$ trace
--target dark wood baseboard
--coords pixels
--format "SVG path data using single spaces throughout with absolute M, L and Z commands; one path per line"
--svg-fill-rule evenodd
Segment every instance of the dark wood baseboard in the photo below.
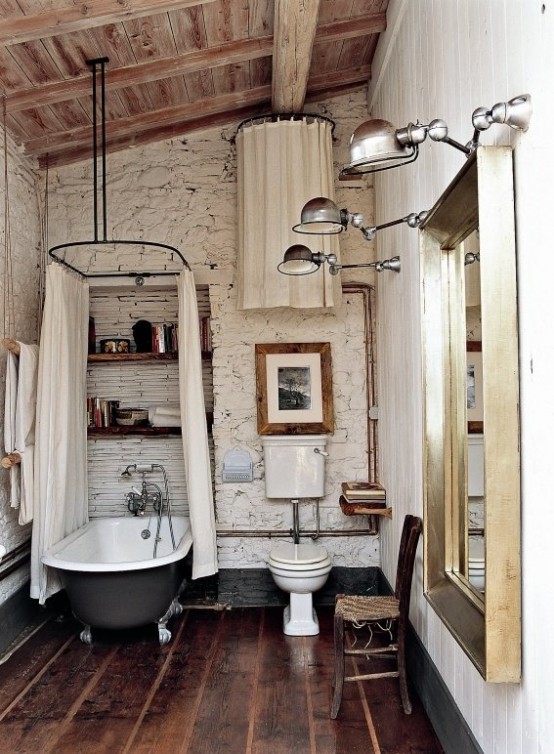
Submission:
M 407 670 L 408 676 L 420 699 L 436 734 L 446 754 L 484 754 L 457 706 L 455 701 L 419 637 L 411 625 L 407 646 Z M 381 571 L 382 594 L 392 594 L 393 590 Z
M 277 587 L 268 568 L 255 568 L 253 569 L 222 569 L 214 576 L 196 580 L 189 580 L 180 601 L 184 604 L 204 603 L 207 607 L 211 603 L 217 603 L 222 606 L 237 607 L 285 606 L 289 600 L 288 595 Z M 380 569 L 376 567 L 352 568 L 334 566 L 323 589 L 314 594 L 314 605 L 333 605 L 337 593 L 356 594 L 379 594 L 381 588 Z
M 409 647 L 407 659 L 408 669 L 408 674 L 420 698 L 428 716 L 446 754 L 484 754 L 465 720 L 461 714 L 449 690 L 431 659 L 419 637 L 412 628 L 409 639 Z

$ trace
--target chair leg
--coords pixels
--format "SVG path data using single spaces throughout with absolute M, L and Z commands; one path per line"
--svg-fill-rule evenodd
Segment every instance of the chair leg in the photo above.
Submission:
M 331 719 L 336 719 L 341 704 L 344 681 L 344 671 L 345 667 L 344 652 L 344 623 L 342 617 L 335 615 L 334 620 L 334 649 L 335 653 L 334 676 L 334 690 L 330 714 Z
M 399 676 L 399 681 L 400 693 L 403 709 L 405 714 L 411 714 L 412 710 L 412 706 L 409 696 L 406 669 L 405 642 L 405 629 L 400 625 L 397 639 L 398 643 L 397 658 L 397 664 Z

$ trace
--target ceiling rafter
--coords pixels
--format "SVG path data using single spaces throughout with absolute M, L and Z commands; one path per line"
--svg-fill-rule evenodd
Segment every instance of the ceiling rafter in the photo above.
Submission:
M 8 46 L 84 30 L 165 12 L 173 11 L 213 2 L 215 0 L 124 0 L 93 0 L 93 2 L 80 2 L 33 14 L 7 17 L 0 20 L 0 45 Z
M 274 45 L 272 36 L 266 36 L 232 42 L 213 47 L 184 53 L 176 57 L 155 60 L 124 67 L 106 69 L 106 91 L 148 83 L 173 76 L 191 74 L 207 69 L 263 58 L 272 54 Z M 66 81 L 62 81 L 22 90 L 6 95 L 6 112 L 10 114 L 30 108 L 43 107 L 88 95 L 90 91 L 90 74 Z M 386 19 L 384 13 L 355 19 L 351 22 L 335 22 L 319 27 L 315 41 L 329 43 L 345 39 L 352 39 L 378 33 L 386 28 Z
M 108 153 L 135 146 L 215 127 L 236 127 L 241 120 L 267 113 L 270 108 L 271 86 L 265 86 L 242 93 L 225 95 L 207 100 L 131 117 L 108 124 L 106 149 Z M 88 158 L 91 154 L 91 128 L 81 128 L 44 138 L 31 140 L 24 145 L 25 152 L 30 156 L 37 158 L 40 167 L 64 165 Z M 318 99 L 322 96 L 335 96 L 363 85 L 370 75 L 370 66 L 363 66 L 339 73 L 325 74 L 311 78 L 307 101 Z

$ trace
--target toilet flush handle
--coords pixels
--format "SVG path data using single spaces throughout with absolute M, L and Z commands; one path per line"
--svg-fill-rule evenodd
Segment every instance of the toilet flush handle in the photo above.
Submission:
M 329 453 L 320 449 L 321 448 L 316 447 L 315 449 L 314 447 L 314 452 L 322 455 L 323 456 L 328 457 L 329 455 Z

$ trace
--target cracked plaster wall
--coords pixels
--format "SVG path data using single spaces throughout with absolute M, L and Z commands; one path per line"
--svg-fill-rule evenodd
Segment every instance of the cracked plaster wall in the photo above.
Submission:
M 291 505 L 265 499 L 261 439 L 257 434 L 254 359 L 255 342 L 330 341 L 332 346 L 335 431 L 330 441 L 326 478 L 326 493 L 321 503 L 321 529 L 367 528 L 366 517 L 344 517 L 338 505 L 341 480 L 366 478 L 368 468 L 364 356 L 364 328 L 362 295 L 348 294 L 335 314 L 289 309 L 249 312 L 237 312 L 234 279 L 237 245 L 236 154 L 233 129 L 213 129 L 202 133 L 108 155 L 108 237 L 139 237 L 176 246 L 184 255 L 195 272 L 204 273 L 214 268 L 224 278 L 210 284 L 214 352 L 213 356 L 216 513 L 219 530 L 289 529 L 292 518 Z M 50 245 L 92 234 L 92 165 L 82 163 L 51 171 L 49 206 Z M 368 117 L 364 88 L 314 107 L 335 121 L 334 146 L 335 176 L 348 160 L 347 145 L 351 132 Z M 219 567 L 261 567 L 274 541 L 260 537 L 219 538 Z M 322 538 L 337 565 L 356 566 L 379 564 L 378 537 L 366 536 Z M 373 190 L 366 180 L 343 183 L 336 182 L 336 196 L 339 206 L 363 213 L 367 224 L 373 224 Z M 255 469 L 253 483 L 221 484 L 222 455 L 235 445 L 249 450 Z M 344 263 L 373 260 L 374 244 L 367 241 L 353 228 L 340 239 Z M 305 528 L 314 529 L 314 505 L 302 504 L 301 523 Z M 373 271 L 353 271 L 342 279 L 372 284 Z

